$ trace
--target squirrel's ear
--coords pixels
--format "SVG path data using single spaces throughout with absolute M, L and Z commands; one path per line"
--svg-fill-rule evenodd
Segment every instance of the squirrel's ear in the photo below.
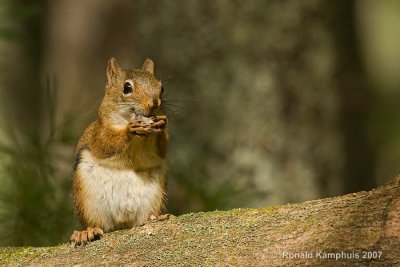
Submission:
M 151 59 L 147 58 L 146 59 L 145 61 L 144 61 L 142 69 L 152 74 L 154 74 L 154 63 Z
M 112 81 L 118 74 L 120 70 L 120 68 L 118 64 L 116 59 L 112 57 L 111 58 L 108 62 L 107 69 L 107 82 L 108 86 L 111 86 L 112 82 Z

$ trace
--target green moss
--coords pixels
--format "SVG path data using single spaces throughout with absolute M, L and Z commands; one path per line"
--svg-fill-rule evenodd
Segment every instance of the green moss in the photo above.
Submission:
M 252 215 L 256 215 L 260 214 L 260 210 L 256 209 L 247 209 L 237 208 L 239 209 L 234 209 L 225 211 L 217 210 L 208 212 L 188 213 L 175 218 L 174 219 L 182 221 L 197 219 L 212 219 L 225 218 L 230 216 L 247 215 L 245 216 Z
M 43 257 L 47 255 L 53 255 L 59 251 L 65 249 L 67 245 L 58 245 L 60 246 L 48 247 L 36 247 L 38 248 L 28 247 L 16 248 L 12 247 L 0 248 L 0 266 L 18 266 L 33 259 Z
M 260 209 L 260 211 L 261 211 L 267 214 L 272 217 L 276 215 L 277 212 L 276 211 L 277 207 L 275 206 L 268 206 L 270 207 L 265 207 Z

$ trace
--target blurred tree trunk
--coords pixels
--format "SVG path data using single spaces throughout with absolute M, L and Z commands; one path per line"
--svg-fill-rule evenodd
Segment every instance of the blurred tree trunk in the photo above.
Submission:
M 135 52 L 135 39 L 133 39 L 134 25 L 134 1 L 123 1 L 91 0 L 72 2 L 68 0 L 48 1 L 49 14 L 46 20 L 46 31 L 44 48 L 47 52 L 44 56 L 44 66 L 43 75 L 50 75 L 57 79 L 60 116 L 65 116 L 72 113 L 78 115 L 79 121 L 75 124 L 77 132 L 82 132 L 86 125 L 97 116 L 97 110 L 104 93 L 105 81 L 105 74 L 107 62 L 110 57 L 115 57 L 123 67 L 132 68 L 137 56 Z
M 42 95 L 40 76 L 42 61 L 42 44 L 43 31 L 41 17 L 46 12 L 43 6 L 32 0 L 19 0 L 6 3 L 5 14 L 11 17 L 9 26 L 13 34 L 14 38 L 2 42 L 7 41 L 3 48 L 3 64 L 5 64 L 2 81 L 2 88 L 4 95 L 3 106 L 5 115 L 3 119 L 8 120 L 13 122 L 7 127 L 13 127 L 16 134 L 23 133 L 29 135 L 38 135 L 41 122 L 42 108 Z
M 374 178 L 375 171 L 376 153 L 375 149 L 369 141 L 369 129 L 371 112 L 376 104 L 374 102 L 375 97 L 370 87 L 367 83 L 365 71 L 362 67 L 359 42 L 355 28 L 355 1 L 349 1 L 343 0 L 328 3 L 327 8 L 330 12 L 330 23 L 334 37 L 334 43 L 337 53 L 337 57 L 336 82 L 339 93 L 340 101 L 339 117 L 340 121 L 339 125 L 343 136 L 344 155 L 344 165 L 343 178 L 344 192 L 347 193 L 363 190 L 368 190 L 376 186 Z

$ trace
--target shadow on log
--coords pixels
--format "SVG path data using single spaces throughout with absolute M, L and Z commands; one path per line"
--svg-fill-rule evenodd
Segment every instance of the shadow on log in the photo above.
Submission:
M 339 197 L 310 201 L 303 203 L 257 209 L 241 209 L 189 214 L 183 215 L 164 222 L 151 223 L 134 229 L 109 233 L 101 240 L 76 249 L 70 248 L 68 244 L 43 248 L 0 248 L 0 265 L 21 266 L 69 266 L 73 265 L 90 266 L 108 265 L 151 266 L 286 266 L 296 266 L 305 264 L 316 266 L 400 266 L 400 176 L 393 181 L 384 186 L 368 192 L 359 192 Z

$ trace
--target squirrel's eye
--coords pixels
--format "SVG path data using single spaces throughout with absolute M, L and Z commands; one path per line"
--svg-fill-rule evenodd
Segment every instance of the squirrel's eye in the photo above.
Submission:
M 123 93 L 126 94 L 132 93 L 132 86 L 129 82 L 125 82 L 123 90 Z

